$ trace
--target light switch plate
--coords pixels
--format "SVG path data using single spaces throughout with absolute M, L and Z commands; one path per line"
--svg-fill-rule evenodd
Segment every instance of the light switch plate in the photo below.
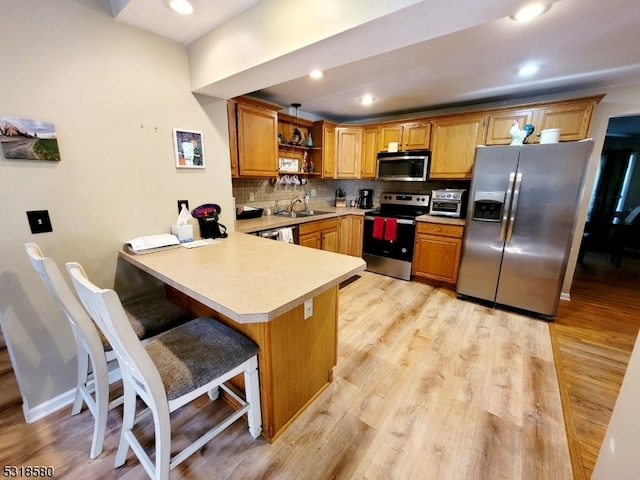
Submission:
M 32 235 L 33 234 L 52 232 L 52 226 L 49 215 L 48 210 L 41 210 L 37 211 L 26 211 Z

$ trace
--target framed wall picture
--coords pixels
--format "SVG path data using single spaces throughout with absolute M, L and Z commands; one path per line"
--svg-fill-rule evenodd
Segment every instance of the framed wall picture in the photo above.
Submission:
M 205 160 L 202 133 L 195 131 L 175 128 L 173 132 L 173 136 L 176 164 L 176 168 L 205 168 Z
M 5 159 L 30 160 L 60 161 L 60 153 L 58 147 L 57 137 L 54 125 L 49 122 L 38 120 L 5 116 L 0 116 L 0 142 Z

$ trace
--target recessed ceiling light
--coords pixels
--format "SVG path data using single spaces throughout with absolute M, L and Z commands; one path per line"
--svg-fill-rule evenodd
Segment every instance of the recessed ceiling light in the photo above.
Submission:
M 530 76 L 534 74 L 538 71 L 538 66 L 536 65 L 527 65 L 522 67 L 521 67 L 517 73 L 521 76 Z
M 544 13 L 551 8 L 551 4 L 538 3 L 534 3 L 526 6 L 521 9 L 509 18 L 518 21 L 527 21 L 532 19 Z
M 322 77 L 323 76 L 323 72 L 320 70 L 317 69 L 310 72 L 309 76 L 314 79 L 318 79 Z
M 193 3 L 188 0 L 166 0 L 167 5 L 176 12 L 184 15 L 188 15 L 193 13 L 194 9 Z
M 359 100 L 361 104 L 366 105 L 370 105 L 376 100 L 371 95 L 367 94 L 368 95 L 365 95 Z

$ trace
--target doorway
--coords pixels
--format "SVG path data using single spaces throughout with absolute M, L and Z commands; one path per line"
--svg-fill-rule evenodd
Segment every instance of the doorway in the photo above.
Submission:
M 625 255 L 639 256 L 640 250 L 640 114 L 610 118 L 590 200 L 582 242 L 577 263 L 583 263 L 588 252 L 609 254 L 611 262 L 619 267 Z

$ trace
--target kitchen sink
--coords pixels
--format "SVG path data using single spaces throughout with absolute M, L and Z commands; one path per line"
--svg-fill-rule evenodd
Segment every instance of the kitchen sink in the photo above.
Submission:
M 293 218 L 302 218 L 321 215 L 326 214 L 333 213 L 328 211 L 312 210 L 307 211 L 303 211 L 285 212 L 280 212 L 275 215 L 279 216 Z

